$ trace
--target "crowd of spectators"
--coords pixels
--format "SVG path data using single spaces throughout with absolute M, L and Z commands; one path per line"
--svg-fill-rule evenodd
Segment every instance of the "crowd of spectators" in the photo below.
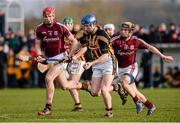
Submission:
M 170 23 L 168 27 L 165 23 L 161 23 L 158 27 L 155 27 L 153 24 L 148 27 L 148 28 L 144 26 L 135 25 L 135 32 L 134 34 L 138 37 L 146 41 L 148 42 L 146 43 L 180 43 L 180 27 L 173 23 Z
M 43 87 L 45 86 L 44 81 L 44 74 L 40 73 L 36 68 L 36 63 L 30 62 L 21 62 L 17 59 L 15 58 L 19 55 L 29 55 L 34 57 L 36 56 L 35 47 L 35 33 L 33 29 L 30 29 L 27 35 L 23 35 L 20 31 L 14 32 L 10 27 L 8 31 L 5 35 L 0 35 L 0 87 Z M 147 28 L 143 26 L 136 25 L 135 28 L 135 32 L 134 32 L 136 36 L 143 39 L 149 43 L 180 43 L 180 29 L 176 24 L 172 23 L 167 27 L 167 25 L 163 23 L 156 27 L 153 25 L 151 25 Z M 180 68 L 177 67 L 173 68 L 168 68 L 167 72 L 164 76 L 162 80 L 162 77 L 158 78 L 161 74 L 158 68 L 151 76 L 153 77 L 152 82 L 153 80 L 153 86 L 155 87 L 159 87 L 163 85 L 161 81 L 168 83 L 168 85 L 173 87 L 178 86 L 180 86 L 180 76 L 179 78 L 180 73 L 179 69 Z M 150 55 L 144 54 L 146 58 L 147 57 L 150 58 Z M 83 75 L 84 78 L 88 77 L 89 76 Z M 152 81 L 148 79 L 144 81 Z M 145 65 L 142 62 L 141 66 Z M 148 63 L 145 60 L 144 63 Z M 148 85 L 144 85 L 148 87 L 150 86 Z M 148 65 L 147 68 L 148 70 Z

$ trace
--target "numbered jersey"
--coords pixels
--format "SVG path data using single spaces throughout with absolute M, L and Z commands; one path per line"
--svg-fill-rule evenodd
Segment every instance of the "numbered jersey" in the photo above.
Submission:
M 71 33 L 63 24 L 57 23 L 55 22 L 52 27 L 48 27 L 44 24 L 41 24 L 37 26 L 36 30 L 36 34 L 37 40 L 38 38 L 41 42 L 41 47 L 42 51 L 44 51 L 45 56 L 48 57 L 52 57 L 61 53 L 65 51 L 64 44 L 65 44 L 64 39 L 64 38 L 68 38 L 71 34 Z

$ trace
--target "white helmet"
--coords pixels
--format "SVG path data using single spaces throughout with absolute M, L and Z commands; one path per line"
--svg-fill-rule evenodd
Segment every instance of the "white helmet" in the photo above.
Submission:
M 109 24 L 111 23 L 104 25 L 104 29 L 113 29 L 114 31 L 115 28 L 114 24 Z

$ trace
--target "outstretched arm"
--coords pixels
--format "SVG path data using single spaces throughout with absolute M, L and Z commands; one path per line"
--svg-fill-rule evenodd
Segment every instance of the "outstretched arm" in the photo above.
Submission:
M 69 54 L 69 57 L 72 57 L 75 53 L 80 47 L 80 45 L 75 37 L 71 34 L 68 38 L 72 43 L 71 48 L 71 50 Z
M 149 49 L 152 53 L 157 55 L 161 57 L 165 62 L 170 62 L 174 60 L 172 56 L 167 56 L 161 53 L 158 49 L 151 45 L 149 45 Z

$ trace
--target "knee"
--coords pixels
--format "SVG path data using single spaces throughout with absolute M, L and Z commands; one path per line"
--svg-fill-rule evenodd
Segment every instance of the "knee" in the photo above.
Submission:
M 62 85 L 61 89 L 64 90 L 69 90 L 69 87 L 66 85 Z
M 103 88 L 102 86 L 101 92 L 103 95 L 107 93 L 108 92 L 108 88 L 104 86 Z
M 52 80 L 52 77 L 50 75 L 46 75 L 45 78 L 45 82 L 48 83 Z
M 96 91 L 91 91 L 91 95 L 94 97 L 99 96 L 101 96 L 101 93 Z
M 122 82 L 123 87 L 126 89 L 130 86 L 129 85 L 128 81 L 124 80 Z

